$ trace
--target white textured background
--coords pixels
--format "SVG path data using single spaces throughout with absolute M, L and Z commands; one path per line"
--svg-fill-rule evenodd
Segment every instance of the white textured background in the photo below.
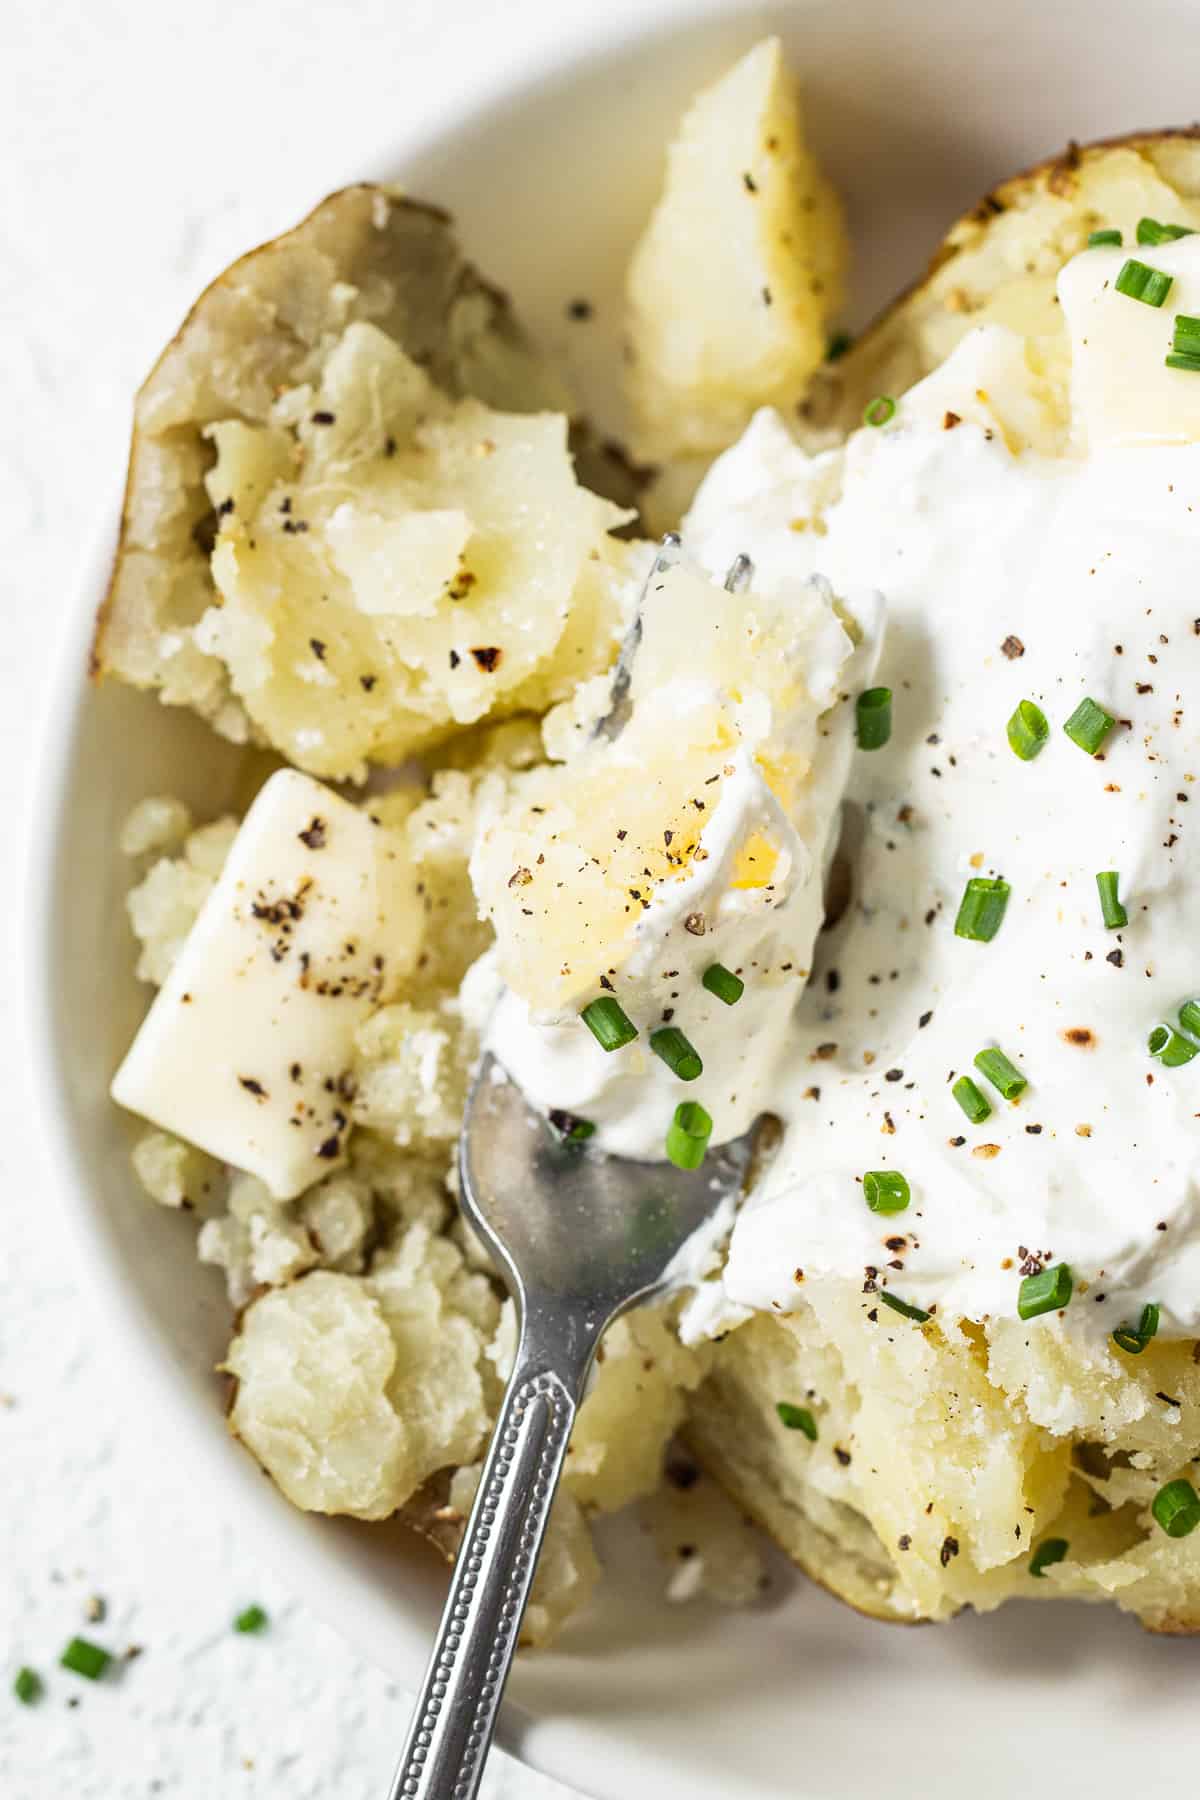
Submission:
M 0 926 L 8 955 L 0 1001 L 0 1797 L 10 1800 L 128 1800 L 156 1794 L 199 1800 L 374 1800 L 384 1793 L 407 1714 L 403 1698 L 250 1558 L 208 1494 L 155 1452 L 130 1396 L 113 1389 L 101 1329 L 73 1285 L 31 1120 L 18 1028 L 16 926 L 21 900 L 20 840 L 46 677 L 78 555 L 102 497 L 115 491 L 130 400 L 136 384 L 200 287 L 237 253 L 281 228 L 346 175 L 373 175 L 378 147 L 461 103 L 500 66 L 525 67 L 577 29 L 592 0 L 341 0 L 0 0 Z M 58 1651 L 79 1630 L 118 1652 L 138 1643 L 145 1653 L 97 1688 L 56 1669 Z M 497 1758 L 486 1786 L 492 1800 L 545 1800 L 566 1792 Z M 44 1673 L 46 1697 L 28 1711 L 11 1700 L 11 1674 L 24 1662 Z M 250 1600 L 268 1607 L 272 1628 L 262 1638 L 235 1637 L 229 1621 Z M 604 20 L 639 10 L 636 0 L 605 0 Z M 84 1623 L 88 1596 L 108 1602 L 103 1624 Z

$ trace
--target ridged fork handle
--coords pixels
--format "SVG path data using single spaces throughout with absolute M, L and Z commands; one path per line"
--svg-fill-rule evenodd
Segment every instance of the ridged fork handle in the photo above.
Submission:
M 583 1387 L 599 1332 L 588 1333 L 587 1341 L 564 1343 L 560 1333 L 539 1333 L 535 1320 L 526 1325 L 454 1570 L 450 1592 L 389 1800 L 471 1800 L 478 1790 Z M 535 1341 L 546 1334 L 557 1341 L 548 1344 Z

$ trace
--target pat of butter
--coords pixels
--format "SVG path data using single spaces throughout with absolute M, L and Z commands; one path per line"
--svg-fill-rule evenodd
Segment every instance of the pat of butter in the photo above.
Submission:
M 343 1157 L 349 1128 L 349 1073 L 355 1029 L 414 963 L 424 921 L 404 840 L 308 776 L 283 770 L 266 782 L 241 826 L 226 864 L 111 1086 L 115 1100 L 229 1164 L 258 1176 L 278 1199 L 291 1198 L 330 1171 Z
M 1171 349 L 1175 316 L 1200 314 L 1200 234 L 1159 245 L 1090 249 L 1067 262 L 1058 277 L 1058 293 L 1072 347 L 1071 395 L 1074 436 L 1080 448 L 1197 442 L 1200 438 L 1200 372 L 1168 368 L 1164 360 Z M 1164 303 L 1158 308 L 1119 292 L 1115 284 L 1125 261 L 1132 258 L 1173 277 Z

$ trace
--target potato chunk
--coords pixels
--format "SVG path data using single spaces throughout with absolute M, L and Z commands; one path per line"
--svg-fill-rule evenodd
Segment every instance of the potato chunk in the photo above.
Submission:
M 846 250 L 840 204 L 806 148 L 797 98 L 777 38 L 763 41 L 691 105 L 669 150 L 665 188 L 632 260 L 628 281 L 629 335 L 633 358 L 629 384 L 637 455 L 648 460 L 718 452 L 733 442 L 759 406 L 792 407 L 826 351 L 826 322 L 840 301 Z

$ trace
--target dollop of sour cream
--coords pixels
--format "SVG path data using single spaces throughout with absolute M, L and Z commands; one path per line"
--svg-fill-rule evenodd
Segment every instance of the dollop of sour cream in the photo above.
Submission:
M 887 631 L 878 679 L 894 690 L 894 734 L 884 750 L 857 754 L 846 789 L 844 834 L 855 886 L 845 917 L 820 937 L 812 975 L 774 1075 L 774 1107 L 787 1125 L 781 1150 L 734 1227 L 722 1291 L 729 1307 L 789 1311 L 815 1283 L 846 1284 L 868 1296 L 884 1291 L 940 1318 L 1013 1316 L 1024 1276 L 1062 1261 L 1075 1277 L 1067 1324 L 1106 1334 L 1158 1302 L 1163 1333 L 1193 1335 L 1200 1327 L 1200 1061 L 1167 1069 L 1148 1054 L 1147 1036 L 1200 990 L 1200 588 L 1200 375 L 1165 367 L 1174 310 L 1200 310 L 1200 238 L 1138 253 L 1174 276 L 1169 304 L 1160 311 L 1117 292 L 1120 252 L 1088 251 L 1064 269 L 1059 290 L 1073 348 L 1070 431 L 1055 436 L 1044 393 L 1018 339 L 996 327 L 973 332 L 940 370 L 901 400 L 892 423 L 856 433 L 842 450 L 810 460 L 767 415 L 712 470 L 685 529 L 690 549 L 715 569 L 734 543 L 800 577 L 818 568 L 838 591 L 868 580 L 886 595 Z M 971 877 L 1003 877 L 1012 889 L 1001 928 L 987 943 L 956 936 L 954 919 Z M 1023 698 L 1045 712 L 1050 738 L 1031 762 L 1009 748 L 1005 723 Z M 1086 753 L 1062 728 L 1085 696 L 1116 719 L 1096 756 Z M 907 1211 L 878 1215 L 864 1201 L 865 1172 L 902 1171 L 912 1191 Z M 1029 1082 L 1015 1102 L 1005 1101 L 973 1064 L 986 1047 L 1000 1047 Z M 1115 870 L 1128 925 L 1106 929 L 1095 878 Z M 968 1073 L 992 1106 L 982 1122 L 969 1124 L 950 1089 Z M 822 536 L 787 529 L 802 516 L 820 517 Z

